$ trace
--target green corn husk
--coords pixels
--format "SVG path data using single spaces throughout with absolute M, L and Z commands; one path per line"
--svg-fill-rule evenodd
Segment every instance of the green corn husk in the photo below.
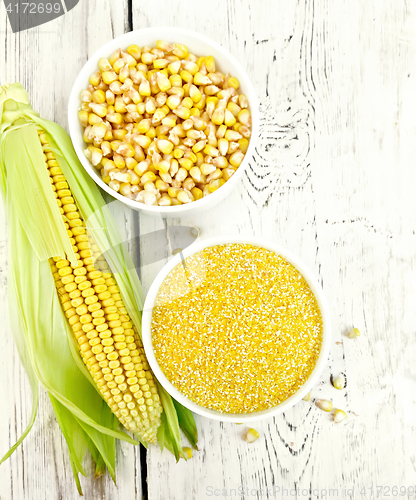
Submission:
M 88 448 L 97 464 L 96 475 L 101 475 L 106 466 L 115 481 L 115 439 L 122 439 L 134 445 L 138 442 L 119 429 L 120 424 L 99 392 L 79 353 L 78 348 L 61 306 L 48 260 L 52 257 L 66 255 L 72 263 L 76 260 L 51 188 L 36 130 L 40 128 L 47 134 L 52 150 L 67 181 L 89 232 L 106 258 L 116 280 L 125 305 L 138 331 L 140 331 L 143 296 L 141 285 L 129 255 L 125 250 L 116 226 L 98 188 L 79 162 L 67 133 L 57 124 L 41 118 L 31 107 L 27 93 L 20 83 L 0 87 L 0 188 L 7 211 L 9 248 L 8 300 L 14 339 L 32 388 L 32 413 L 27 429 L 0 462 L 6 460 L 22 442 L 34 424 L 38 405 L 39 386 L 43 386 L 48 393 L 59 425 L 67 442 L 72 469 L 80 493 L 79 473 L 86 475 L 81 463 Z M 196 428 L 192 413 L 171 398 L 158 383 L 159 393 L 163 408 L 162 423 L 157 434 L 160 447 L 169 449 L 178 460 L 183 454 L 180 442 L 180 426 L 195 448 L 197 439 Z

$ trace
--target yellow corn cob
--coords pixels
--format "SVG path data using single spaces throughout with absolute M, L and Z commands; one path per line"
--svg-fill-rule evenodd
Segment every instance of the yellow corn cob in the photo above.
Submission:
M 58 257 L 49 260 L 60 300 L 64 311 L 78 344 L 81 356 L 104 399 L 124 426 L 145 441 L 156 442 L 156 434 L 162 409 L 155 380 L 147 362 L 140 337 L 125 308 L 115 281 L 97 245 L 89 241 L 84 222 L 64 176 L 49 146 L 47 136 L 40 129 L 39 138 L 43 149 L 46 165 L 53 190 L 78 262 L 77 267 L 72 267 L 67 259 Z M 94 268 L 95 260 L 99 265 Z

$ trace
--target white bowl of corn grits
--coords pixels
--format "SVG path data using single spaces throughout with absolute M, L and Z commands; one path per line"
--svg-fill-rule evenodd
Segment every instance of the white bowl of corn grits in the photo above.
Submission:
M 101 188 L 114 197 L 132 208 L 154 214 L 177 217 L 184 213 L 203 211 L 214 205 L 230 193 L 241 178 L 252 155 L 258 135 L 259 123 L 258 103 L 253 87 L 246 73 L 234 57 L 218 44 L 207 37 L 191 31 L 168 27 L 148 28 L 127 33 L 111 41 L 98 50 L 86 63 L 79 74 L 71 91 L 68 110 L 69 130 L 77 155 L 87 172 Z M 92 114 L 90 103 L 97 109 L 97 113 L 104 113 L 97 101 L 104 99 L 102 94 L 88 96 L 84 91 L 90 86 L 90 77 L 97 72 L 101 58 L 110 59 L 114 66 L 112 54 L 119 49 L 125 51 L 132 46 L 155 48 L 161 39 L 171 45 L 176 44 L 186 46 L 190 53 L 199 56 L 213 56 L 209 64 L 215 63 L 215 74 L 230 75 L 233 79 L 223 83 L 218 83 L 219 87 L 223 86 L 228 93 L 235 91 L 238 95 L 229 98 L 224 114 L 224 123 L 213 127 L 214 113 L 210 108 L 209 127 L 201 129 L 201 125 L 194 115 L 186 119 L 187 114 L 175 115 L 179 108 L 191 105 L 183 99 L 178 108 L 166 110 L 166 120 L 173 117 L 177 124 L 168 131 L 159 129 L 158 121 L 149 124 L 156 130 L 156 137 L 152 138 L 152 143 L 148 147 L 145 130 L 148 123 L 141 123 L 143 116 L 132 122 L 134 126 L 141 124 L 138 132 L 141 137 L 129 142 L 136 148 L 134 158 L 122 156 L 130 154 L 125 147 L 125 137 L 114 139 L 114 135 L 124 134 L 123 130 L 115 132 L 112 139 L 104 140 L 99 144 L 94 143 L 97 139 L 95 135 L 92 143 L 85 143 L 85 125 L 89 127 L 86 116 L 82 115 L 84 126 L 80 123 L 79 111 L 89 105 L 88 120 Z M 193 128 L 185 130 L 186 137 L 179 137 L 180 144 L 175 144 L 171 153 L 163 153 L 168 140 L 177 141 L 177 125 L 191 126 L 189 121 L 193 121 Z M 215 85 L 196 85 L 196 74 L 192 76 L 193 93 L 201 90 L 202 94 Z M 110 142 L 112 148 L 116 140 L 122 140 L 122 148 L 117 148 L 115 152 L 108 152 L 108 145 L 102 143 Z M 156 109 L 151 116 L 150 121 L 167 106 L 168 101 L 161 107 L 156 94 Z M 97 121 L 102 120 L 109 128 L 110 112 L 101 118 L 93 116 Z M 200 105 L 202 101 L 192 103 L 191 113 L 197 113 L 196 107 Z M 206 103 L 212 96 L 205 95 L 205 106 L 200 110 L 201 114 L 207 110 Z M 128 114 L 124 113 L 121 128 L 127 126 L 131 129 L 131 124 L 123 122 Z M 222 120 L 221 110 L 214 116 L 217 123 Z M 160 127 L 170 127 L 171 123 L 160 122 Z M 156 199 L 143 191 L 154 191 Z M 234 125 L 225 126 L 225 115 L 229 124 L 236 120 Z M 209 130 L 208 136 L 202 138 L 203 130 Z M 143 103 L 151 97 L 139 96 Z M 103 105 L 112 111 L 110 104 L 104 101 Z M 136 62 L 142 64 L 143 53 Z M 95 146 L 104 153 L 99 163 L 100 153 Z M 115 119 L 116 112 L 111 112 L 111 120 Z M 125 183 L 126 174 L 130 174 L 130 180 Z M 165 92 L 170 97 L 169 92 L 173 91 L 173 86 Z M 117 168 L 107 161 L 110 157 Z M 138 150 L 141 143 L 144 156 Z M 220 107 L 218 103 L 223 102 L 220 98 L 214 106 Z M 184 156 L 179 158 L 180 152 L 182 147 Z M 112 128 L 120 126 L 111 122 Z M 92 98 L 92 102 L 83 102 L 84 97 L 87 101 Z M 91 137 L 93 125 L 88 131 Z M 138 83 L 134 88 L 141 90 Z M 115 100 L 121 96 L 115 93 Z M 157 155 L 153 154 L 155 144 Z M 186 160 L 192 160 L 192 167 Z M 150 162 L 146 169 L 144 162 Z M 239 122 L 240 118 L 248 127 Z M 166 160 L 170 164 L 167 171 Z M 158 141 L 159 133 L 163 140 Z M 175 170 L 182 169 L 179 175 Z M 198 148 L 206 142 L 203 149 Z M 185 68 L 181 67 L 180 76 Z M 104 77 L 101 72 L 101 84 Z M 230 105 L 232 99 L 237 102 Z M 231 85 L 238 86 L 235 90 Z M 180 111 L 186 113 L 186 108 Z M 99 127 L 103 128 L 99 122 L 97 132 Z M 240 134 L 234 128 L 239 128 Z M 101 163 L 107 162 L 107 167 Z M 169 195 L 167 187 L 171 188 Z M 229 110 L 229 106 L 236 117 Z M 184 78 L 181 83 L 185 85 Z M 223 96 L 219 91 L 218 95 Z
M 173 258 L 156 277 L 146 297 L 142 322 L 143 343 L 149 363 L 158 380 L 171 395 L 190 410 L 206 417 L 229 422 L 244 422 L 260 420 L 280 413 L 292 407 L 308 393 L 321 375 L 329 353 L 330 331 L 330 317 L 326 300 L 318 283 L 297 257 L 276 244 L 250 237 L 218 237 L 197 242 Z

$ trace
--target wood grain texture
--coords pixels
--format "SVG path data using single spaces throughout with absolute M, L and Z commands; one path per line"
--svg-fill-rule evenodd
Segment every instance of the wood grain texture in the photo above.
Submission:
M 270 0 L 212 0 L 208 3 L 200 0 L 154 0 L 150 2 L 133 1 L 132 28 L 171 25 L 197 30 L 219 41 L 241 61 L 256 88 L 261 107 L 261 132 L 256 151 L 242 182 L 227 199 L 203 215 L 168 220 L 139 216 L 140 234 L 181 224 L 200 228 L 202 238 L 223 234 L 252 234 L 278 242 L 299 255 L 320 280 L 331 305 L 334 337 L 328 366 L 312 394 L 314 398 L 325 397 L 349 413 L 347 422 L 336 425 L 312 403 L 301 402 L 280 417 L 253 424 L 262 437 L 250 446 L 242 440 L 247 427 L 215 422 L 197 417 L 201 448 L 190 461 L 176 464 L 170 455 L 152 446 L 147 455 L 148 493 L 149 500 L 201 499 L 243 488 L 243 498 L 322 498 L 337 490 L 337 498 L 369 498 L 369 486 L 415 486 L 416 470 L 416 367 L 415 311 L 416 291 L 415 155 L 416 119 L 416 1 Z M 66 104 L 71 84 L 86 58 L 104 42 L 127 29 L 130 17 L 123 0 L 83 1 L 65 17 L 20 35 L 12 35 L 6 22 L 4 7 L 0 5 L 0 39 L 6 50 L 0 57 L 0 80 L 20 80 L 29 89 L 34 106 L 44 116 L 66 125 Z M 0 499 L 77 498 L 70 471 L 66 449 L 48 402 L 42 397 L 37 424 L 23 446 L 0 469 Z M 0 417 L 0 453 L 10 445 L 22 431 L 30 413 L 29 389 L 8 328 L 5 299 L 7 259 L 4 212 L 0 214 L 0 316 L 4 349 L 0 349 L 0 391 L 4 400 Z M 118 489 L 107 478 L 82 480 L 86 498 L 141 498 L 139 455 L 123 444 L 118 454 Z M 137 214 L 116 207 L 116 216 L 130 237 L 135 234 Z M 140 275 L 148 288 L 164 262 L 143 266 Z M 341 372 L 347 376 L 347 390 L 338 392 L 330 385 L 329 376 Z M 353 324 L 362 330 L 361 338 L 353 341 L 344 336 Z M 359 494 L 365 486 L 368 497 Z M 386 489 L 378 497 L 388 498 Z
M 127 2 L 120 0 L 109 2 L 93 1 L 81 2 L 77 7 L 64 16 L 43 26 L 14 35 L 9 28 L 3 1 L 0 6 L 0 42 L 7 50 L 0 57 L 1 83 L 20 81 L 28 91 L 34 108 L 45 118 L 53 120 L 67 127 L 67 101 L 72 84 L 79 71 L 90 55 L 112 38 L 125 32 L 127 25 Z M 21 447 L 0 468 L 0 500 L 79 499 L 72 475 L 66 444 L 62 436 L 47 396 L 42 393 L 37 420 L 33 429 Z M 5 397 L 0 414 L 0 455 L 4 454 L 17 439 L 25 428 L 30 414 L 31 405 L 30 388 L 15 349 L 8 320 L 6 298 L 7 255 L 6 224 L 5 213 L 0 211 L 0 312 L 3 346 L 0 352 L 0 393 Z M 126 443 L 119 443 L 117 454 L 117 488 L 113 483 L 109 475 L 94 480 L 94 464 L 88 456 L 85 466 L 90 478 L 81 478 L 85 498 L 106 498 L 130 500 L 142 497 L 140 457 L 139 450 Z M 120 203 L 110 207 L 127 239 L 133 238 L 134 218 Z
M 214 0 L 208 3 L 198 0 L 178 2 L 167 9 L 165 0 L 154 0 L 151 5 L 134 2 L 133 27 L 172 25 L 196 29 L 223 44 L 243 63 L 257 91 L 261 108 L 261 131 L 257 148 L 243 181 L 230 197 L 204 215 L 156 223 L 160 225 L 197 225 L 203 238 L 223 234 L 254 234 L 278 242 L 298 254 L 319 278 L 332 306 L 334 340 L 329 364 L 312 395 L 329 399 L 349 413 L 348 421 L 339 426 L 311 403 L 302 402 L 279 417 L 255 424 L 262 437 L 251 446 L 242 441 L 246 428 L 197 418 L 201 451 L 189 462 L 176 465 L 169 455 L 152 448 L 148 453 L 149 500 L 199 498 L 236 493 L 233 489 L 244 488 L 244 498 L 322 498 L 335 488 L 340 498 L 350 498 L 345 490 L 355 487 L 353 498 L 362 498 L 360 491 L 373 485 L 412 486 L 415 480 L 415 402 L 416 374 L 413 361 L 415 354 L 415 209 L 413 160 L 415 153 L 415 2 L 306 1 L 287 2 L 271 0 L 253 3 L 248 0 Z M 347 390 L 340 392 L 330 386 L 329 375 L 344 372 L 348 380 Z M 141 270 L 144 282 L 148 287 L 162 263 Z M 361 328 L 363 336 L 355 342 L 343 336 L 353 324 Z M 141 232 L 155 227 L 154 219 L 140 216 Z

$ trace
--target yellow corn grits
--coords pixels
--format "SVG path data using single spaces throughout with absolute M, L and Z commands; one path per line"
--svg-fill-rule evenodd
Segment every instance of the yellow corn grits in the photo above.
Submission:
M 315 297 L 306 281 L 297 269 L 276 253 L 257 246 L 245 244 L 227 244 L 207 248 L 189 257 L 170 272 L 159 290 L 152 317 L 152 340 L 157 361 L 167 378 L 180 392 L 199 405 L 222 412 L 245 413 L 260 411 L 276 406 L 292 395 L 306 382 L 317 362 L 322 342 L 322 317 Z

